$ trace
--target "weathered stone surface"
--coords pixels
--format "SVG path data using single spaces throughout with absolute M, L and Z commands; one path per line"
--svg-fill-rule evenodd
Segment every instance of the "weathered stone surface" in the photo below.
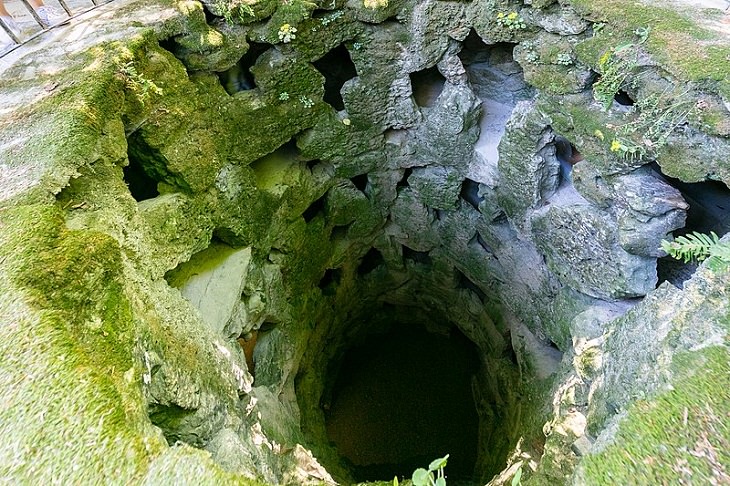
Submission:
M 665 255 L 660 245 L 663 239 L 671 239 L 671 232 L 684 226 L 687 211 L 689 207 L 678 190 L 646 171 L 639 171 L 617 178 L 613 183 L 615 194 L 615 206 L 617 213 L 619 228 L 619 242 L 622 248 L 633 254 L 650 257 L 657 257 Z
M 547 122 L 536 110 L 532 102 L 520 102 L 516 106 L 508 123 L 505 135 L 500 143 L 499 177 L 500 187 L 497 194 L 500 205 L 519 228 L 524 228 L 529 210 L 538 208 L 554 193 L 558 186 L 560 165 L 555 156 L 555 148 L 552 143 L 554 135 Z
M 581 292 L 595 297 L 612 299 L 641 296 L 645 295 L 653 289 L 656 282 L 656 272 L 654 259 L 629 254 L 619 246 L 618 234 L 613 228 L 612 218 L 606 213 L 586 205 L 564 207 L 552 205 L 545 210 L 537 213 L 533 216 L 532 223 L 533 234 L 536 244 L 546 255 L 550 269 L 565 284 Z
M 439 209 L 455 209 L 462 180 L 462 176 L 458 171 L 443 167 L 427 167 L 425 168 L 415 168 L 408 179 L 408 183 L 417 194 L 420 199 L 429 207 Z
M 588 86 L 603 54 L 621 39 L 636 39 L 637 20 L 661 14 L 636 59 L 645 72 L 627 92 L 639 102 L 657 86 L 686 86 L 696 109 L 657 159 L 666 173 L 687 181 L 726 180 L 727 90 L 722 33 L 692 37 L 701 27 L 686 28 L 677 42 L 665 26 L 678 20 L 672 6 L 641 7 L 637 2 L 532 0 L 515 7 L 501 2 L 392 1 L 375 10 L 357 2 L 256 2 L 247 18 L 224 24 L 220 2 L 180 2 L 172 6 L 120 0 L 91 13 L 93 28 L 78 17 L 2 58 L 0 99 L 0 302 L 2 355 L 8 364 L 0 374 L 2 454 L 13 467 L 0 472 L 10 482 L 247 484 L 256 481 L 303 484 L 355 482 L 327 439 L 322 405 L 331 365 L 348 346 L 388 323 L 370 320 L 374 308 L 391 306 L 397 320 L 423 321 L 435 333 L 458 328 L 479 347 L 482 364 L 473 382 L 481 422 L 478 473 L 486 483 L 523 436 L 522 451 L 541 461 L 537 472 L 522 468 L 535 484 L 568 483 L 579 460 L 571 450 L 587 426 L 599 439 L 581 459 L 576 484 L 601 484 L 608 477 L 650 478 L 660 462 L 627 458 L 625 452 L 679 443 L 675 464 L 697 465 L 695 424 L 657 429 L 650 424 L 684 417 L 695 420 L 695 409 L 725 417 L 726 354 L 715 354 L 725 337 L 727 272 L 704 268 L 680 290 L 665 286 L 652 290 L 657 241 L 682 223 L 684 206 L 676 191 L 638 168 L 651 161 L 611 153 L 613 127 L 625 122 L 626 107 L 601 112 Z M 238 270 L 211 269 L 210 285 L 196 296 L 203 313 L 166 284 L 163 275 L 207 248 L 212 238 L 225 241 Z M 272 44 L 252 69 L 257 88 L 229 96 L 215 73 L 238 61 L 249 41 Z M 311 64 L 344 42 L 358 73 L 340 88 L 346 110 L 337 112 L 322 97 L 339 82 Z M 447 81 L 430 106 L 417 106 L 410 74 L 435 66 Z M 585 156 L 569 177 L 558 173 L 553 133 L 561 134 Z M 534 96 L 524 78 L 539 88 L 538 101 L 519 105 L 498 153 L 497 147 L 515 103 Z M 161 195 L 136 202 L 135 174 Z M 523 16 L 526 28 L 499 25 L 498 13 Z M 252 353 L 231 339 L 248 332 L 258 340 Z M 688 44 L 698 51 L 690 64 L 672 49 Z M 285 22 L 298 29 L 291 43 L 278 37 Z M 478 36 L 500 46 L 460 48 Z M 619 409 L 629 422 L 629 436 L 613 423 Z M 508 483 L 521 464 L 510 462 L 499 480 Z M 588 20 L 606 20 L 592 35 L 583 33 Z M 691 472 L 699 482 L 708 477 L 701 468 Z M 692 350 L 687 366 L 676 352 Z M 641 457 L 666 457 L 654 448 Z M 677 479 L 674 469 L 655 476 Z M 547 443 L 538 425 L 547 421 Z M 655 396 L 671 384 L 671 395 Z
M 168 280 L 171 285 L 179 289 L 182 295 L 198 309 L 202 318 L 215 332 L 223 333 L 225 327 L 232 315 L 244 287 L 251 257 L 251 248 L 241 249 L 235 249 L 226 245 L 214 244 L 202 252 L 196 254 L 187 262 L 181 265 L 168 275 Z

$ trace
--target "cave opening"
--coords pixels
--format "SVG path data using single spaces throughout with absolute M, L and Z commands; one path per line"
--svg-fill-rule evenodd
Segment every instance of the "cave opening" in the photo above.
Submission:
M 253 89 L 257 86 L 253 75 L 251 69 L 263 53 L 271 47 L 272 45 L 253 42 L 249 42 L 249 48 L 239 61 L 234 66 L 227 70 L 217 74 L 222 85 L 229 95 L 233 95 L 239 92 Z
M 447 472 L 450 481 L 472 482 L 477 459 L 479 419 L 472 392 L 472 381 L 480 365 L 476 346 L 456 328 L 436 334 L 417 324 L 394 322 L 386 333 L 371 335 L 346 351 L 339 367 L 329 401 L 325 405 L 326 433 L 341 455 L 350 463 L 354 479 L 358 481 L 375 481 L 396 476 L 409 478 L 415 468 L 427 466 L 434 458 L 450 454 Z
M 127 185 L 132 196 L 137 202 L 139 202 L 157 197 L 159 193 L 156 180 L 148 174 L 140 160 L 130 154 L 129 159 L 129 164 L 123 168 L 123 174 L 124 180 Z
M 692 183 L 688 183 L 664 174 L 658 164 L 654 163 L 650 165 L 655 174 L 680 192 L 682 196 L 689 206 L 685 226 L 672 233 L 674 237 L 684 236 L 694 232 L 709 234 L 713 232 L 721 237 L 730 231 L 730 188 L 720 181 L 710 180 Z M 681 288 L 684 282 L 692 276 L 698 267 L 697 263 L 693 261 L 686 263 L 669 256 L 658 258 L 657 263 L 658 284 L 666 280 Z
M 352 60 L 349 52 L 344 44 L 340 44 L 318 60 L 313 62 L 318 71 L 325 77 L 325 86 L 324 101 L 329 104 L 337 111 L 341 111 L 345 109 L 344 101 L 341 92 L 341 90 L 346 82 L 357 76 L 357 72 L 356 67 Z
M 435 65 L 431 67 L 420 71 L 418 71 L 410 74 L 413 96 L 418 107 L 432 107 L 443 90 L 445 85 L 446 80 Z

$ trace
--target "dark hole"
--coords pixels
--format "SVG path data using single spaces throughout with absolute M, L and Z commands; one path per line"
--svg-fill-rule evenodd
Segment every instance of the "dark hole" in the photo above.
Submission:
M 560 163 L 560 172 L 561 180 L 572 184 L 571 175 L 573 166 L 577 163 L 583 160 L 583 156 L 570 141 L 561 136 L 557 136 L 555 140 L 556 157 Z
M 170 38 L 163 39 L 159 41 L 159 44 L 161 48 L 166 50 L 171 53 L 175 54 L 177 49 L 177 44 L 174 39 L 174 37 L 168 37 Z
M 371 248 L 364 256 L 359 266 L 358 267 L 357 272 L 361 277 L 371 272 L 384 263 L 385 261 L 381 253 L 376 248 Z
M 436 221 L 442 221 L 444 218 L 444 214 L 445 216 L 444 210 L 436 209 L 434 209 L 434 217 Z
M 322 160 L 318 159 L 314 159 L 316 160 L 311 160 L 306 162 L 307 168 L 313 173 L 316 166 L 320 164 Z
M 148 410 L 149 417 L 151 422 L 162 430 L 166 440 L 171 445 L 179 441 L 185 442 L 195 446 L 202 446 L 199 439 L 195 434 L 189 431 L 193 429 L 190 424 L 186 424 L 194 414 L 196 410 L 183 408 L 175 404 L 164 405 L 160 404 L 150 404 Z
M 218 74 L 221 83 L 230 96 L 238 92 L 246 90 L 254 89 L 256 85 L 254 77 L 250 70 L 262 54 L 272 46 L 265 44 L 249 42 L 249 48 L 245 55 L 240 59 L 238 63 L 228 70 Z
M 421 326 L 394 322 L 391 330 L 385 334 L 371 336 L 359 346 L 346 351 L 333 388 L 331 406 L 325 420 L 329 439 L 334 442 L 340 454 L 354 464 L 353 472 L 357 481 L 391 480 L 394 476 L 410 478 L 416 468 L 425 467 L 435 458 L 451 454 L 445 471 L 450 481 L 471 481 L 476 460 L 479 423 L 471 388 L 471 378 L 478 371 L 479 361 L 475 346 L 459 330 L 451 329 L 449 337 L 426 332 Z
M 409 260 L 415 263 L 427 265 L 430 265 L 432 260 L 428 252 L 416 251 L 404 245 L 402 246 L 403 258 L 405 260 Z
M 620 90 L 614 95 L 614 100 L 619 104 L 623 106 L 634 106 L 635 102 L 626 91 Z
M 271 321 L 264 321 L 259 327 L 258 331 L 262 333 L 270 331 L 275 328 L 278 324 L 278 323 Z
M 462 47 L 458 55 L 463 65 L 468 66 L 472 64 L 484 63 L 490 65 L 495 65 L 514 62 L 513 53 L 514 47 L 518 44 L 499 42 L 501 43 L 489 44 L 485 43 L 475 30 L 471 28 L 471 31 L 462 43 Z
M 519 365 L 518 358 L 516 353 L 511 343 L 512 343 L 511 338 L 511 333 L 507 340 L 510 344 L 506 347 L 506 354 L 507 356 L 514 365 Z
M 342 269 L 327 269 L 324 275 L 321 279 L 318 285 L 324 295 L 335 295 L 337 285 L 340 283 L 342 275 Z
M 358 190 L 365 192 L 368 182 L 368 175 L 366 174 L 361 174 L 350 179 Z
M 443 90 L 445 83 L 445 79 L 438 70 L 436 66 L 424 70 L 416 72 L 410 74 L 410 78 L 412 87 L 413 95 L 417 105 L 421 107 L 430 107 L 434 105 L 436 100 Z
M 356 68 L 351 59 L 349 52 L 343 43 L 326 54 L 321 58 L 313 63 L 316 68 L 325 76 L 325 88 L 324 101 L 332 106 L 335 110 L 340 111 L 345 109 L 344 102 L 341 94 L 341 90 L 345 82 L 357 76 Z
M 404 188 L 409 186 L 408 182 L 408 178 L 409 178 L 413 171 L 413 169 L 411 168 L 406 168 L 404 172 L 403 176 L 397 184 L 396 188 Z
M 129 188 L 131 194 L 136 201 L 141 201 L 154 198 L 158 196 L 157 181 L 148 175 L 143 166 L 137 158 L 133 157 L 130 152 L 129 165 L 123 168 L 124 179 Z
M 212 14 L 212 13 L 207 7 L 204 2 L 203 4 L 203 9 L 206 23 L 210 25 L 211 24 L 219 18 Z
M 311 203 L 309 207 L 306 209 L 302 215 L 306 223 L 308 223 L 320 214 L 324 215 L 325 199 L 326 196 L 323 196 Z
M 673 232 L 674 237 L 686 235 L 693 232 L 706 233 L 715 232 L 719 237 L 730 231 L 730 189 L 720 181 L 706 181 L 694 183 L 687 183 L 663 174 L 659 165 L 654 162 L 651 166 L 655 173 L 669 184 L 680 191 L 682 196 L 689 205 L 686 222 L 684 227 Z M 681 288 L 684 282 L 689 279 L 697 268 L 697 264 L 693 262 L 686 263 L 668 256 L 657 260 L 658 282 L 668 281 Z
M 480 184 L 470 179 L 466 178 L 462 184 L 460 195 L 462 199 L 468 203 L 478 211 L 479 209 L 479 204 L 485 199 L 482 197 L 480 197 L 478 193 Z
M 472 281 L 465 275 L 457 269 L 456 271 L 455 269 L 457 281 L 457 288 L 460 288 L 469 290 L 476 294 L 479 299 L 484 302 L 486 298 L 486 294 Z

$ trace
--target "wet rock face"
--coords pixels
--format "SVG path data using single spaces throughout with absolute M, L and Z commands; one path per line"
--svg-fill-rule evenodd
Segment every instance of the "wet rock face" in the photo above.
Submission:
M 0 125 L 0 154 L 10 160 L 2 198 L 2 296 L 1 313 L 35 322 L 33 329 L 60 341 L 37 352 L 72 381 L 83 365 L 95 377 L 81 380 L 85 396 L 99 395 L 114 413 L 74 403 L 70 391 L 53 381 L 47 387 L 79 407 L 77 424 L 52 419 L 41 434 L 55 444 L 79 436 L 68 448 L 82 458 L 98 444 L 138 452 L 133 465 L 114 474 L 90 464 L 53 464 L 47 472 L 18 468 L 17 481 L 52 479 L 75 483 L 98 473 L 99 481 L 170 478 L 180 469 L 191 483 L 202 478 L 223 483 L 244 477 L 274 484 L 349 483 L 356 479 L 392 479 L 450 452 L 453 476 L 465 481 L 507 483 L 518 468 L 551 485 L 568 482 L 579 465 L 578 483 L 596 484 L 601 471 L 581 466 L 578 458 L 593 452 L 593 439 L 610 444 L 618 411 L 666 386 L 674 353 L 718 344 L 727 307 L 722 276 L 703 267 L 682 290 L 657 280 L 660 241 L 679 229 L 727 232 L 727 186 L 686 186 L 708 176 L 728 182 L 717 160 L 730 155 L 730 145 L 717 124 L 711 129 L 689 116 L 670 131 L 670 153 L 689 154 L 686 159 L 622 157 L 611 150 L 611 130 L 635 112 L 617 102 L 604 112 L 590 93 L 599 60 L 590 23 L 568 4 L 535 0 L 506 11 L 492 2 L 395 1 L 374 10 L 360 5 L 259 2 L 227 23 L 222 2 L 187 2 L 160 25 L 140 28 L 145 36 L 94 55 L 129 58 L 135 69 L 87 68 L 78 60 L 56 78 L 80 90 L 47 95 L 62 108 L 31 110 L 28 123 Z M 45 398 L 16 395 L 8 409 L 31 408 L 2 421 L 17 448 L 25 447 L 26 418 L 46 413 Z M 37 131 L 75 142 L 40 147 L 11 141 Z M 647 73 L 628 88 L 639 107 L 658 80 Z M 14 356 L 28 338 L 9 325 L 4 356 Z M 710 141 L 711 170 L 699 168 L 698 141 Z M 459 341 L 457 347 L 430 348 L 433 340 Z M 712 111 L 716 94 L 697 91 Z M 33 277 L 36 267 L 48 268 L 49 279 Z M 90 111 L 79 115 L 74 96 Z M 645 71 L 666 73 L 647 61 Z

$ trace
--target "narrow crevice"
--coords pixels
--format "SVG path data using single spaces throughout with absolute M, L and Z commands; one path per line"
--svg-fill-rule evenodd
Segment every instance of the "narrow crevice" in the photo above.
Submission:
M 479 183 L 468 178 L 466 178 L 462 183 L 460 194 L 460 197 L 478 211 L 479 211 L 479 205 L 485 199 L 481 196 L 479 196 Z
M 249 373 L 255 378 L 255 371 L 254 350 L 257 343 L 259 330 L 253 330 L 240 335 L 236 340 L 243 351 Z
M 324 217 L 324 213 L 326 196 L 323 196 L 312 202 L 308 208 L 303 212 L 302 216 L 307 224 L 315 218 L 320 215 Z
M 365 173 L 360 175 L 350 178 L 350 180 L 355 186 L 359 190 L 365 194 L 368 183 L 368 177 L 367 173 Z
M 555 139 L 555 143 L 556 157 L 560 163 L 560 185 L 568 184 L 572 184 L 572 174 L 573 166 L 584 159 L 583 156 L 577 148 L 567 139 L 561 136 L 557 136 Z
M 494 253 L 487 243 L 484 240 L 479 232 L 476 232 L 473 238 L 469 241 L 469 246 L 475 248 L 479 248 L 484 251 L 490 254 L 490 255 L 494 254 Z
M 399 189 L 409 187 L 408 179 L 413 172 L 413 168 L 406 168 L 404 171 L 402 178 L 399 180 L 396 186 Z
M 318 284 L 318 286 L 324 295 L 330 296 L 336 294 L 336 289 L 340 282 L 342 277 L 342 269 L 327 269 Z
M 456 268 L 455 273 L 457 281 L 457 288 L 460 288 L 472 291 L 479 299 L 483 304 L 486 299 L 486 294 L 470 279 L 462 272 Z
M 124 180 L 128 187 L 131 195 L 138 202 L 154 198 L 160 195 L 157 186 L 158 182 L 148 174 L 143 165 L 136 157 L 129 156 L 129 165 L 123 168 Z
M 402 245 L 402 252 L 404 261 L 410 261 L 417 264 L 427 265 L 431 265 L 432 260 L 428 252 L 417 251 L 410 248 L 408 246 Z

